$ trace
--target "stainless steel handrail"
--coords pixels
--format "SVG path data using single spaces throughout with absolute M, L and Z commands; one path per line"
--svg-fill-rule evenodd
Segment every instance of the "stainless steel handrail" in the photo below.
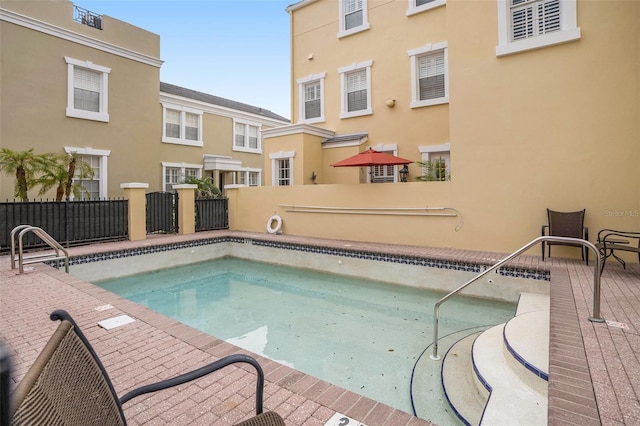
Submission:
M 24 273 L 24 264 L 42 262 L 45 260 L 65 260 L 65 272 L 69 274 L 69 253 L 60 244 L 41 228 L 29 225 L 19 225 L 12 230 L 10 235 L 11 241 L 11 269 L 15 269 L 16 254 L 15 239 L 15 235 L 19 230 L 18 239 L 18 265 L 20 273 Z M 55 255 L 52 253 L 36 254 L 31 256 L 25 257 L 23 251 L 23 236 L 31 231 L 51 248 L 55 251 Z M 65 255 L 60 255 L 61 251 Z
M 434 307 L 434 329 L 433 352 L 429 357 L 433 360 L 439 360 L 438 349 L 438 333 L 439 313 L 440 305 L 479 279 L 495 270 L 540 242 L 548 241 L 560 243 L 564 243 L 579 244 L 587 247 L 594 252 L 596 259 L 594 270 L 594 287 L 593 316 L 588 318 L 591 322 L 604 322 L 600 315 L 600 276 L 601 258 L 599 250 L 593 244 L 588 241 L 581 239 L 565 237 L 546 236 L 542 236 L 535 239 L 487 269 L 475 277 L 451 292 L 439 300 Z

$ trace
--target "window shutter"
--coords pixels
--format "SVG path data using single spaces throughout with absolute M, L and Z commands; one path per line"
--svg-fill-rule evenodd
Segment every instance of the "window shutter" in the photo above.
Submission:
M 166 133 L 166 137 L 180 138 L 181 113 L 180 111 L 167 109 L 165 114 L 166 116 L 166 127 L 165 131 Z
M 367 108 L 368 101 L 367 96 L 367 86 L 366 69 L 361 70 L 350 73 L 346 76 L 347 80 L 347 111 L 359 111 Z
M 185 139 L 197 141 L 198 139 L 198 132 L 199 116 L 195 114 L 185 113 Z
M 417 7 L 428 3 L 433 1 L 435 0 L 415 0 L 416 6 Z
M 424 100 L 441 98 L 446 96 L 445 89 L 445 69 L 444 52 L 441 51 L 434 54 L 426 55 L 418 58 L 418 68 L 420 100 Z
M 546 33 L 560 30 L 560 0 L 551 0 L 543 2 L 538 5 L 538 20 L 539 18 L 538 30 L 539 34 L 546 34 Z
M 74 108 L 88 111 L 99 112 L 100 108 L 101 73 L 99 73 L 80 68 L 74 67 Z
M 551 32 L 561 30 L 561 17 L 560 0 L 511 0 L 511 35 L 513 41 L 545 34 Z

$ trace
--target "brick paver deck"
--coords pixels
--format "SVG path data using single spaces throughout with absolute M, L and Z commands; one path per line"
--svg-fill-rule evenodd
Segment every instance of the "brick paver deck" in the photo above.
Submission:
M 3 255 L 0 259 L 0 335 L 9 345 L 13 354 L 12 386 L 20 381 L 57 326 L 47 318 L 54 309 L 68 310 L 85 333 L 103 362 L 119 395 L 137 386 L 179 374 L 231 353 L 247 352 L 53 268 L 38 263 L 24 275 L 11 270 L 9 257 Z M 578 260 L 552 258 L 543 263 L 537 256 L 520 256 L 512 264 L 551 270 L 551 309 L 549 385 L 549 424 L 578 424 L 631 425 L 640 424 L 640 265 L 628 263 L 626 271 L 614 261 L 609 262 L 602 277 L 602 297 L 601 312 L 607 323 L 589 322 L 593 306 L 593 269 Z M 255 377 L 250 368 L 231 367 L 189 384 L 137 398 L 124 405 L 129 424 L 161 425 L 232 424 L 251 416 L 254 409 Z M 289 425 L 322 425 L 337 411 L 370 425 L 426 425 L 430 423 L 312 377 L 262 357 L 256 356 L 266 372 L 265 409 L 277 411 Z M 191 239 L 227 235 L 343 247 L 345 242 L 274 235 L 218 231 L 187 236 L 153 237 L 145 241 L 113 243 L 73 248 L 70 255 L 76 255 Z M 499 253 L 350 242 L 351 248 L 483 263 L 505 255 Z M 98 326 L 96 322 L 125 313 L 137 319 L 134 323 L 108 331 Z M 107 304 L 113 309 L 95 310 Z

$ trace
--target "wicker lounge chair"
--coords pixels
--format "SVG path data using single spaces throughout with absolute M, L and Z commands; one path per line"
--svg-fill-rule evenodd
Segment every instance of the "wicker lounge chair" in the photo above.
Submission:
M 284 422 L 278 414 L 273 412 L 262 412 L 264 374 L 258 362 L 250 356 L 239 354 L 226 357 L 191 372 L 166 380 L 137 388 L 118 398 L 104 367 L 86 338 L 71 317 L 66 311 L 58 310 L 51 314 L 51 320 L 62 320 L 58 328 L 14 392 L 11 397 L 10 418 L 14 425 L 31 425 L 35 424 L 52 425 L 76 425 L 80 426 L 97 425 L 127 425 L 121 405 L 140 395 L 168 388 L 194 380 L 234 363 L 249 363 L 257 370 L 256 405 L 256 416 L 240 424 L 244 426 L 283 426 Z
M 626 269 L 626 264 L 624 260 L 615 254 L 616 251 L 629 252 L 638 254 L 638 260 L 640 264 L 640 232 L 621 231 L 609 229 L 604 229 L 598 232 L 596 248 L 600 251 L 602 264 L 601 267 L 601 272 L 604 270 L 606 259 L 612 256 L 622 264 L 624 269 Z
M 588 240 L 588 228 L 584 226 L 585 210 L 573 212 L 560 212 L 547 209 L 548 221 L 548 225 L 542 225 L 541 236 L 550 235 L 548 236 L 568 237 Z M 569 243 L 547 242 L 542 241 L 542 260 L 545 261 L 545 246 L 548 246 L 548 257 L 551 257 L 551 245 L 564 245 L 577 247 L 581 249 L 582 260 L 586 260 L 586 264 L 589 265 L 589 249 L 585 246 Z

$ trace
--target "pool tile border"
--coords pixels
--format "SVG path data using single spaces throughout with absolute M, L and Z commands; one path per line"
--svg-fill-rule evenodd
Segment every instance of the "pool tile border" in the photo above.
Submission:
M 487 269 L 492 264 L 440 259 L 429 257 L 401 254 L 393 254 L 372 250 L 352 249 L 347 247 L 341 248 L 318 245 L 265 240 L 257 238 L 243 238 L 231 236 L 221 236 L 204 239 L 196 239 L 173 243 L 153 245 L 135 248 L 74 256 L 70 258 L 70 266 L 170 251 L 188 248 L 227 243 L 248 244 L 264 247 L 352 258 L 435 268 L 480 273 Z M 520 267 L 503 266 L 496 271 L 503 276 L 537 280 L 550 281 L 550 274 L 548 270 L 531 269 Z M 55 266 L 55 262 L 48 262 L 50 266 Z

